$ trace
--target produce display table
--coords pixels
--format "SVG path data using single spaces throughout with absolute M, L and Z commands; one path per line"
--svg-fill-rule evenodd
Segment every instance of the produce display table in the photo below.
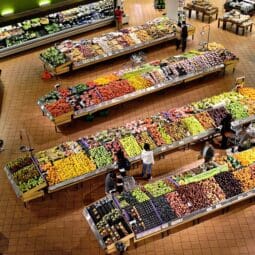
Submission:
M 129 226 L 133 233 L 135 243 L 139 242 L 155 235 L 166 232 L 176 227 L 189 222 L 198 223 L 200 218 L 238 203 L 255 197 L 255 192 L 255 148 L 249 150 L 215 159 L 217 163 L 198 166 L 187 170 L 178 174 L 158 179 L 143 186 L 137 186 L 131 191 L 113 195 L 112 199 L 108 198 L 104 198 L 84 208 L 83 214 L 99 243 L 102 248 L 107 249 L 108 243 L 122 242 L 120 237 L 116 240 L 111 230 L 112 227 L 111 222 L 103 219 L 109 219 L 112 213 L 106 212 L 106 203 L 101 201 L 110 201 Z M 131 244 L 129 239 L 127 247 Z M 96 220 L 99 224 L 94 224 Z M 113 223 L 113 228 L 117 225 Z M 107 240 L 106 243 L 102 240 Z
M 68 40 L 48 49 L 39 56 L 44 65 L 44 68 L 53 75 L 58 75 L 85 67 L 104 61 L 106 61 L 120 56 L 130 54 L 137 51 L 175 39 L 176 37 L 174 30 L 176 23 L 166 17 L 158 18 L 141 26 L 127 28 L 123 29 L 119 32 L 113 32 L 88 40 L 84 39 L 79 41 L 74 41 Z M 195 29 L 192 25 L 188 25 L 188 32 L 190 36 L 194 37 Z
M 82 137 L 75 141 L 65 142 L 52 148 L 42 151 L 36 152 L 33 158 L 33 162 L 36 166 L 36 169 L 26 168 L 22 170 L 25 166 L 31 164 L 31 160 L 18 159 L 7 164 L 7 169 L 10 169 L 7 176 L 15 191 L 17 183 L 15 187 L 13 180 L 19 180 L 22 189 L 29 190 L 41 184 L 41 177 L 46 180 L 48 193 L 54 192 L 106 173 L 107 169 L 116 169 L 115 156 L 116 152 L 121 148 L 132 164 L 140 161 L 140 155 L 145 142 L 150 143 L 152 149 L 155 155 L 159 155 L 212 137 L 216 134 L 222 120 L 229 111 L 234 118 L 233 127 L 235 128 L 255 120 L 254 95 L 254 88 L 239 88 L 239 92 L 228 92 L 181 107 L 168 110 L 147 118 L 143 120 L 133 121 L 123 126 L 101 131 L 94 135 Z M 29 181 L 30 175 L 19 174 L 16 176 L 15 172 L 27 173 L 29 169 L 34 173 L 31 177 L 34 181 Z
M 73 87 L 59 91 L 53 91 L 39 99 L 38 103 L 43 113 L 55 124 L 56 130 L 59 125 L 70 122 L 74 119 L 89 115 L 104 109 L 144 96 L 166 88 L 182 84 L 209 75 L 209 74 L 232 69 L 234 70 L 238 60 L 233 54 L 222 48 L 206 52 L 196 51 L 191 51 L 185 54 L 161 60 L 156 60 L 138 67 L 117 72 L 100 77 L 93 81 L 89 81 Z M 60 100 L 67 106 L 63 113 L 59 112 L 55 112 L 55 108 Z M 138 77 L 141 80 L 138 87 L 137 82 L 133 79 Z M 177 69 L 182 66 L 188 70 L 181 71 Z M 169 71 L 174 73 L 169 73 L 165 66 L 175 71 Z M 207 61 L 202 66 L 201 61 Z M 114 94 L 116 90 L 116 85 L 118 93 Z M 127 89 L 126 93 L 121 91 Z
M 0 27 L 0 58 L 1 58 L 27 50 L 69 37 L 105 26 L 114 22 L 114 4 L 113 0 L 106 0 L 95 3 L 88 4 L 65 10 L 55 13 L 51 13 L 45 16 L 21 21 L 16 24 L 9 25 L 4 27 Z
M 209 3 L 202 4 L 196 3 L 189 3 L 183 8 L 188 11 L 188 17 L 191 18 L 191 14 L 193 10 L 194 11 L 196 12 L 196 18 L 198 18 L 200 12 L 202 15 L 202 22 L 204 22 L 205 16 L 208 16 L 208 23 L 210 23 L 214 15 L 215 15 L 215 19 L 217 20 L 218 16 L 218 11 L 219 13 L 218 7 L 213 6 Z
M 20 168 L 19 163 L 20 162 L 16 162 L 16 164 L 7 164 L 4 168 L 4 170 L 14 190 L 17 197 L 21 199 L 21 201 L 25 203 L 40 197 L 42 197 L 45 195 L 44 188 L 48 187 L 47 186 L 47 183 L 39 169 L 38 165 L 36 163 L 34 158 L 27 157 L 23 159 L 29 160 L 27 164 L 23 164 Z M 26 175 L 28 175 L 31 174 L 31 177 L 34 180 L 29 183 L 27 183 L 28 188 L 23 185 L 19 185 L 18 183 L 20 179 L 18 178 L 26 178 Z M 28 170 L 28 167 L 33 167 L 31 168 L 35 171 L 32 176 L 31 171 L 32 170 L 26 171 L 26 167 Z M 20 176 L 17 174 L 20 173 Z
M 230 23 L 231 30 L 234 25 L 235 27 L 235 33 L 238 34 L 239 34 L 239 29 L 243 30 L 242 31 L 242 35 L 244 35 L 248 30 L 248 28 L 251 33 L 252 31 L 253 23 L 249 15 L 243 15 L 239 13 L 236 11 L 232 11 L 228 13 L 225 13 L 224 17 L 219 18 L 218 21 L 218 26 L 219 28 L 222 21 L 222 29 L 225 30 L 227 29 L 227 24 Z
M 233 10 L 233 9 L 238 10 L 242 13 L 245 14 L 247 14 L 251 16 L 254 14 L 255 10 L 255 1 L 253 0 L 241 0 L 237 1 L 231 0 L 227 0 L 224 5 L 224 8 L 226 12 Z

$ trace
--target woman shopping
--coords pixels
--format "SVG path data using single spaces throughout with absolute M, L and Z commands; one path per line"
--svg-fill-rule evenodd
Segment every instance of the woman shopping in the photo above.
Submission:
M 154 158 L 153 151 L 150 150 L 150 145 L 147 143 L 145 143 L 144 146 L 144 148 L 141 155 L 142 162 L 143 166 L 142 169 L 142 176 L 144 179 L 147 174 L 147 179 L 151 179 L 152 166 L 154 163 Z

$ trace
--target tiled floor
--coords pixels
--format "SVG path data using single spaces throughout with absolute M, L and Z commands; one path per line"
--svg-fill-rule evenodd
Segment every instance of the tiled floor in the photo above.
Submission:
M 44 149 L 70 139 L 75 139 L 82 135 L 91 134 L 106 127 L 110 127 L 120 125 L 131 120 L 145 117 L 163 109 L 181 105 L 198 99 L 231 89 L 235 77 L 245 74 L 247 85 L 254 86 L 255 76 L 254 72 L 255 58 L 255 35 L 239 36 L 218 28 L 216 20 L 211 25 L 210 40 L 221 43 L 234 52 L 241 58 L 235 74 L 228 73 L 223 77 L 212 77 L 176 88 L 172 88 L 110 109 L 109 116 L 98 118 L 90 124 L 81 119 L 74 122 L 71 127 L 62 128 L 62 133 L 55 133 L 53 125 L 41 113 L 36 103 L 37 99 L 53 88 L 57 80 L 44 81 L 40 78 L 43 68 L 38 56 L 44 47 L 1 60 L 0 67 L 3 71 L 0 86 L 0 101 L 1 105 L 0 120 L 0 136 L 5 142 L 5 151 L 0 154 L 0 168 L 9 160 L 19 156 L 19 145 L 27 143 L 26 133 L 29 138 L 33 147 L 37 150 Z M 3 171 L 0 171 L 0 254 L 9 255 L 71 255 L 103 254 L 87 224 L 81 214 L 84 202 L 93 201 L 103 196 L 103 176 L 85 183 L 80 188 L 74 187 L 58 192 L 51 197 L 47 195 L 44 201 L 38 200 L 31 203 L 27 209 L 17 200 L 11 188 Z M 172 254 L 204 254 L 208 255 L 213 254 L 255 254 L 255 204 L 244 203 L 234 207 L 226 214 L 218 215 L 195 226 L 186 226 L 161 240 L 160 235 L 138 244 L 137 250 L 132 246 L 127 254 L 167 255 Z M 59 78 L 59 82 L 65 86 L 75 84 L 121 68 L 129 63 L 129 57 L 123 57 L 107 63 L 97 65 Z M 157 161 L 154 170 L 154 175 L 160 175 L 194 161 L 197 157 L 199 148 L 195 147 L 185 151 L 180 151 L 169 154 L 164 159 Z M 130 16 L 130 25 L 140 24 L 162 14 L 153 10 L 153 0 L 126 0 L 126 11 Z M 145 51 L 148 60 L 165 57 L 176 54 L 174 44 L 168 43 Z M 188 45 L 189 50 L 199 45 L 200 37 L 199 32 L 205 23 L 190 18 L 189 22 L 196 26 L 197 32 L 194 41 L 189 40 Z M 90 37 L 115 28 L 109 27 L 83 36 Z M 223 0 L 214 1 L 223 12 Z M 20 132 L 23 132 L 23 141 L 20 140 Z M 137 173 L 141 170 L 137 169 L 133 173 Z

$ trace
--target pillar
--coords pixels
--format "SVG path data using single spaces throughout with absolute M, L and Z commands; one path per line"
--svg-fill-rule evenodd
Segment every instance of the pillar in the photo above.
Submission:
M 168 18 L 169 18 L 176 21 L 178 20 L 178 14 L 179 0 L 166 0 L 166 11 Z

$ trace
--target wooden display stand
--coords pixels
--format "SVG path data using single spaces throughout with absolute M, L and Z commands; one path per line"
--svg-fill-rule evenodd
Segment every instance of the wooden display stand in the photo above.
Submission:
M 21 200 L 25 203 L 40 197 L 42 197 L 46 194 L 45 193 L 42 189 L 46 188 L 48 183 L 44 182 L 43 183 L 24 193 L 22 193 L 21 198 Z
M 211 9 L 207 9 L 208 5 L 201 5 L 189 3 L 183 8 L 188 11 L 188 17 L 191 18 L 191 14 L 193 10 L 194 11 L 196 12 L 196 18 L 198 18 L 200 12 L 202 15 L 202 22 L 204 22 L 205 16 L 208 16 L 208 23 L 210 23 L 214 15 L 215 15 L 216 21 L 218 18 L 218 14 L 219 10 L 218 8 L 213 6 Z
M 218 28 L 220 27 L 221 21 L 222 23 L 222 29 L 225 30 L 227 29 L 227 23 L 231 23 L 230 24 L 231 29 L 234 25 L 235 27 L 235 33 L 238 34 L 239 34 L 239 29 L 243 30 L 242 31 L 242 35 L 246 35 L 244 34 L 248 32 L 248 31 L 252 32 L 253 24 L 253 22 L 249 19 L 247 19 L 242 22 L 238 22 L 231 19 L 219 18 L 218 21 Z

